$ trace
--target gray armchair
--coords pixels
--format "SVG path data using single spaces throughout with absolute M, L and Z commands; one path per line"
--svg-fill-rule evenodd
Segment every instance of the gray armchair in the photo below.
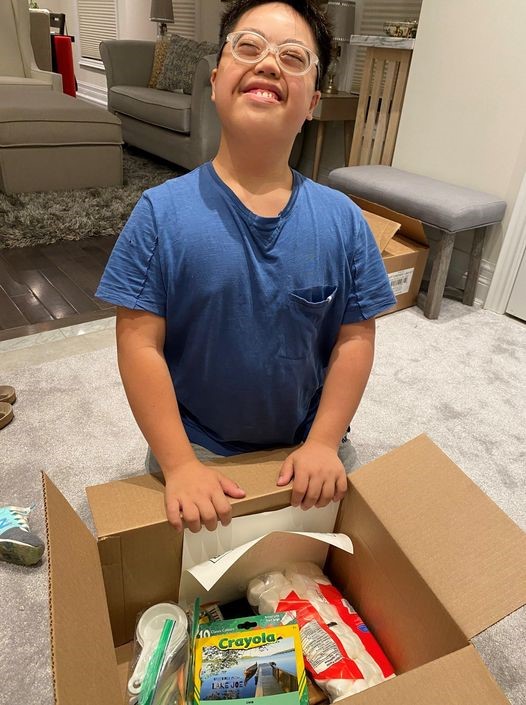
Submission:
M 155 42 L 149 41 L 126 40 L 109 40 L 101 42 L 100 53 L 105 66 L 108 91 L 108 109 L 119 117 L 122 123 L 123 141 L 188 169 L 192 169 L 214 157 L 219 144 L 220 127 L 214 104 L 211 100 L 210 74 L 216 63 L 216 56 L 208 56 L 200 60 L 194 76 L 192 95 L 163 91 L 148 87 L 153 62 Z

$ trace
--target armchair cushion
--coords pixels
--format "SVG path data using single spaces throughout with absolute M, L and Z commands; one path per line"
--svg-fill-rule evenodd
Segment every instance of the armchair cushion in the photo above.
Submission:
M 41 70 L 46 71 L 52 71 L 52 55 L 50 37 L 50 15 L 49 10 L 41 9 L 30 9 L 30 38 L 37 67 Z
M 151 88 L 157 88 L 157 83 L 165 61 L 169 44 L 169 42 L 164 39 L 158 39 L 155 44 L 154 55 L 151 75 L 148 86 Z
M 208 42 L 198 42 L 173 34 L 169 45 L 164 63 L 157 82 L 157 88 L 161 90 L 172 91 L 182 90 L 186 94 L 190 95 L 192 92 L 193 80 L 196 69 L 200 59 L 208 55 L 216 53 L 218 49 L 218 45 Z
M 117 113 L 127 115 L 143 122 L 186 134 L 190 132 L 190 118 L 191 96 L 181 93 L 170 93 L 150 88 L 135 86 L 115 86 L 110 89 L 110 94 L 112 109 Z

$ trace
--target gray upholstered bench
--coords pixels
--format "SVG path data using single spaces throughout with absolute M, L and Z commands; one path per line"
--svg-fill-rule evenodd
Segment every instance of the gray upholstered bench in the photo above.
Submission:
M 122 142 L 121 125 L 119 119 L 107 111 L 80 100 L 46 88 L 2 85 L 0 89 L 0 190 L 9 193 L 64 190 L 93 187 L 122 186 Z
M 474 229 L 474 234 L 466 282 L 462 298 L 464 304 L 473 305 L 482 254 L 486 226 L 498 223 L 503 219 L 506 203 L 496 196 L 386 166 L 374 165 L 338 168 L 329 174 L 329 185 L 351 196 L 359 197 L 420 220 L 440 232 L 440 240 L 433 264 L 427 295 L 421 294 L 419 302 L 427 318 L 436 319 L 439 314 L 456 234 Z

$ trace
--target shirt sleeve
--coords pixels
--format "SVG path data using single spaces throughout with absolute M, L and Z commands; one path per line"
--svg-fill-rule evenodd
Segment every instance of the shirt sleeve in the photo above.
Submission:
M 111 254 L 95 295 L 112 304 L 130 309 L 147 311 L 164 317 L 166 312 L 166 289 L 163 278 L 158 237 L 154 211 L 151 200 L 146 193 L 142 195 L 120 235 Z
M 351 286 L 343 319 L 343 323 L 353 323 L 372 318 L 395 305 L 396 301 L 380 252 L 369 226 L 360 212 L 354 219 L 355 241 L 350 263 L 351 275 Z

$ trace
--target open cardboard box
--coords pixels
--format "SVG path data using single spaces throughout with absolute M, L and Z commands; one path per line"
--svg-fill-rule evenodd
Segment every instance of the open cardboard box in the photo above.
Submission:
M 353 705 L 465 705 L 471 703 L 490 705 L 508 703 L 469 640 L 526 602 L 526 536 L 427 436 L 421 436 L 350 474 L 347 493 L 340 506 L 334 530 L 349 535 L 354 543 L 354 556 L 331 547 L 324 569 L 373 631 L 395 668 L 397 677 L 344 700 Z M 44 476 L 50 574 L 51 641 L 56 702 L 60 705 L 122 705 L 136 613 L 156 601 L 176 600 L 180 578 L 182 539 L 165 521 L 162 484 L 153 476 L 140 476 L 87 489 L 99 539 L 95 539 L 51 481 Z M 247 498 L 232 503 L 235 516 L 282 508 L 290 503 L 290 488 L 276 488 L 275 481 L 285 450 L 219 459 L 218 464 L 247 490 Z M 259 572 L 256 564 L 247 580 Z
M 352 200 L 363 210 L 363 214 L 369 225 L 382 255 L 383 261 L 397 301 L 393 307 L 386 311 L 383 315 L 412 306 L 416 303 L 429 253 L 429 247 L 422 223 L 418 220 L 358 197 L 351 196 Z

